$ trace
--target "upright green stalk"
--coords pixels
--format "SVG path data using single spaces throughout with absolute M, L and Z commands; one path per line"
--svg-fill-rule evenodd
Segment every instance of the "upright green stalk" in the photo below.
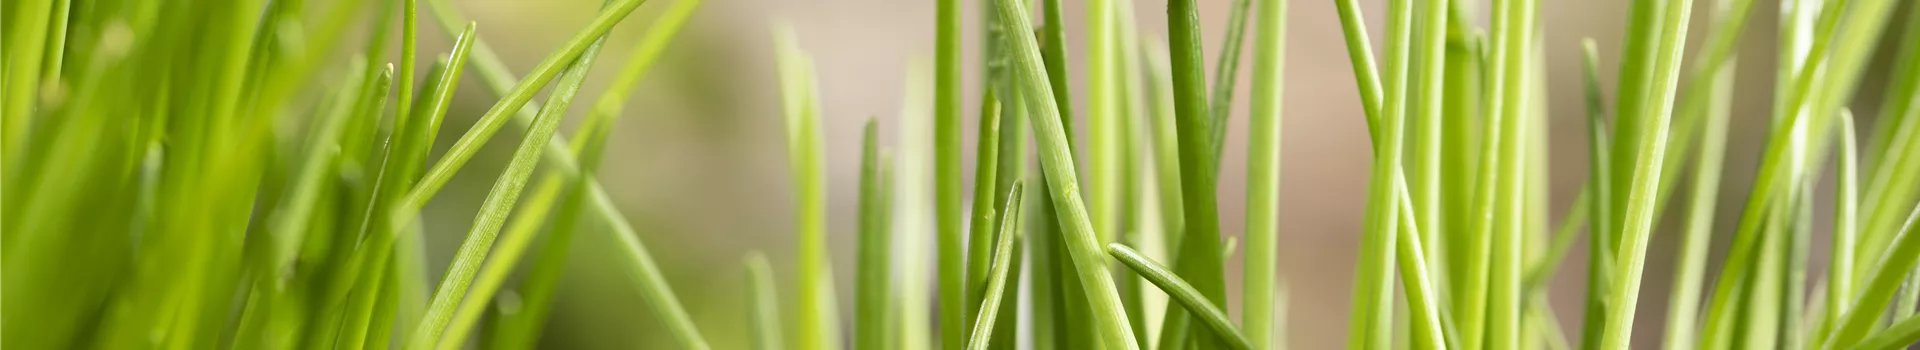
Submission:
M 983 100 L 979 122 L 979 135 L 976 147 L 976 166 L 974 178 L 973 205 L 968 239 L 967 280 L 967 307 L 977 309 L 988 282 L 987 275 L 991 267 L 993 236 L 998 229 L 995 220 L 997 215 L 994 207 L 997 185 L 998 165 L 997 153 L 999 149 L 1000 104 L 993 91 L 989 90 Z M 970 313 L 965 320 L 969 326 L 974 323 Z
M 933 137 L 934 149 L 934 199 L 935 209 L 939 311 L 941 349 L 958 349 L 964 346 L 966 292 L 965 275 L 965 238 L 962 231 L 965 219 L 962 212 L 960 98 L 961 49 L 960 45 L 961 13 L 960 0 L 937 0 L 935 12 L 936 34 L 935 40 L 934 109 Z
M 862 166 L 860 190 L 859 236 L 855 323 L 855 349 L 876 350 L 890 348 L 891 329 L 890 324 L 891 250 L 889 222 L 890 184 L 890 158 L 878 149 L 876 121 L 869 118 L 863 131 Z
M 1587 190 L 1594 205 L 1589 205 L 1589 253 L 1587 279 L 1588 285 L 1581 340 L 1583 349 L 1592 349 L 1598 347 L 1607 305 L 1606 290 L 1609 286 L 1609 274 L 1618 245 L 1612 227 L 1611 215 L 1612 175 L 1610 168 L 1611 136 L 1605 118 L 1605 103 L 1598 76 L 1598 50 L 1592 39 L 1583 40 L 1583 79 L 1586 95 L 1590 169 Z
M 1282 124 L 1286 11 L 1286 0 L 1263 1 L 1259 8 L 1258 29 L 1254 45 L 1253 84 L 1251 98 L 1253 111 L 1249 118 L 1248 175 L 1245 233 L 1247 247 L 1243 265 L 1242 324 L 1253 349 L 1274 349 L 1275 301 L 1277 284 L 1280 165 Z
M 798 251 L 796 268 L 800 277 L 796 321 L 798 337 L 794 347 L 800 349 L 839 349 L 827 243 L 826 212 L 825 163 L 821 149 L 823 145 L 815 77 L 811 59 L 802 52 L 791 29 L 784 27 L 777 32 L 781 81 L 791 172 L 795 192 L 796 224 Z
M 999 232 L 993 235 L 996 242 L 991 265 L 981 303 L 977 307 L 977 312 L 968 338 L 966 350 L 984 350 L 990 345 L 1001 307 L 1002 296 L 1007 293 L 1007 284 L 1014 273 L 1011 269 L 1012 262 L 1018 253 L 1014 248 L 1014 242 L 1019 239 L 1018 225 L 1021 211 L 1019 210 L 1023 197 L 1021 184 L 1016 182 L 1013 186 L 1006 202 Z
M 1419 3 L 1414 37 L 1410 39 L 1413 45 L 1410 59 L 1408 96 L 1411 100 L 1408 110 L 1408 154 L 1407 165 L 1416 226 L 1421 228 L 1423 247 L 1422 256 L 1437 282 L 1444 276 L 1443 235 L 1441 192 L 1442 168 L 1449 166 L 1462 166 L 1457 164 L 1443 166 L 1442 151 L 1444 147 L 1442 129 L 1446 119 L 1444 106 L 1446 87 L 1447 47 L 1448 0 L 1426 0 Z
M 1611 276 L 1615 277 L 1607 294 L 1610 299 L 1600 349 L 1625 349 L 1631 337 L 1631 328 L 1645 262 L 1645 256 L 1652 229 L 1656 193 L 1663 159 L 1667 146 L 1667 130 L 1670 119 L 1692 0 L 1677 0 L 1666 3 L 1665 16 L 1660 18 L 1658 44 L 1653 54 L 1656 58 L 1645 85 L 1637 86 L 1623 85 L 1622 101 L 1638 93 L 1653 100 L 1647 107 L 1623 103 L 1619 111 L 1622 126 L 1643 122 L 1650 128 L 1619 128 L 1618 136 L 1634 134 L 1633 138 L 1617 137 L 1616 151 L 1634 151 L 1630 187 L 1623 202 L 1624 216 L 1618 237 L 1621 246 Z M 1638 143 L 1628 148 L 1619 147 L 1631 141 Z M 1654 40 L 1653 36 L 1633 40 Z
M 1226 131 L 1231 114 L 1232 102 L 1237 80 L 1247 28 L 1247 19 L 1253 4 L 1251 0 L 1234 0 L 1229 11 L 1228 28 L 1223 41 L 1220 53 L 1217 57 L 1211 96 L 1208 102 L 1208 110 L 1213 119 L 1209 140 L 1212 146 L 1213 158 L 1208 166 L 1216 178 L 1220 170 L 1226 137 Z
M 1033 113 L 1029 115 L 1041 152 L 1041 161 L 1054 206 L 1059 214 L 1065 248 L 1071 258 L 1075 278 L 1086 288 L 1083 297 L 1091 307 L 1092 325 L 1101 345 L 1110 349 L 1135 349 L 1134 336 L 1118 298 L 1117 291 L 1094 233 L 1085 206 L 1078 194 L 1080 188 L 1052 87 L 1044 84 L 1049 75 L 1041 63 L 1039 46 L 1030 36 L 1010 35 L 1008 44 L 1016 79 L 1021 85 L 1020 95 Z M 996 0 L 996 8 L 1008 33 L 1028 33 L 1034 31 L 1030 18 L 1019 0 Z
M 1704 111 L 1705 124 L 1694 172 L 1689 177 L 1689 204 L 1686 209 L 1686 218 L 1672 290 L 1669 295 L 1669 305 L 1667 318 L 1668 330 L 1664 339 L 1664 348 L 1671 350 L 1690 349 L 1695 346 L 1702 284 L 1705 279 L 1704 274 L 1719 192 L 1718 184 L 1722 173 L 1731 103 L 1735 64 L 1729 61 L 1711 75 L 1712 95 L 1706 99 L 1709 107 Z
M 1182 166 L 1180 171 L 1184 220 L 1185 226 L 1179 252 L 1175 259 L 1175 269 L 1218 307 L 1224 308 L 1226 303 L 1221 249 L 1219 243 L 1219 223 L 1216 198 L 1216 179 L 1209 166 L 1215 157 L 1211 137 L 1214 118 L 1208 111 L 1198 15 L 1194 0 L 1175 0 L 1168 3 L 1170 41 L 1174 99 L 1179 136 L 1179 152 Z M 1221 339 L 1204 332 L 1191 332 L 1198 345 L 1204 348 L 1216 346 Z M 1180 313 L 1168 312 L 1169 317 L 1182 317 Z

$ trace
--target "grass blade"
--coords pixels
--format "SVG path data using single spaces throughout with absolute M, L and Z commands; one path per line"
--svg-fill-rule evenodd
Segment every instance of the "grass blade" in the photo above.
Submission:
M 1920 259 L 1920 227 L 1920 206 L 1915 206 L 1894 243 L 1887 251 L 1884 258 L 1875 268 L 1871 278 L 1854 300 L 1822 349 L 1838 349 L 1851 348 L 1862 340 L 1881 320 L 1899 286 Z
M 969 231 L 967 254 L 967 307 L 977 309 L 986 290 L 991 263 L 994 241 L 992 237 L 998 224 L 994 221 L 996 214 L 994 206 L 997 186 L 998 165 L 997 154 L 999 149 L 1000 105 L 993 91 L 989 90 L 982 102 L 979 126 L 979 136 L 976 146 L 976 163 L 974 183 L 972 216 Z M 975 324 L 971 314 L 963 320 L 969 325 Z
M 563 67 L 582 55 L 591 43 L 604 35 L 646 0 L 614 0 L 594 19 L 531 70 L 524 79 L 503 94 L 501 99 L 477 120 L 473 126 L 452 145 L 408 194 L 404 204 L 416 210 L 421 207 L 449 181 L 453 174 L 459 171 L 504 124 L 510 116 L 526 104 L 552 79 L 559 74 Z M 555 152 L 556 147 L 549 145 L 548 152 Z
M 817 93 L 817 83 L 811 59 L 802 52 L 790 27 L 783 27 L 775 33 L 778 44 L 781 81 L 791 173 L 795 190 L 796 226 L 798 253 L 797 271 L 800 275 L 797 349 L 839 349 L 835 327 L 837 323 L 832 288 L 826 232 L 826 206 L 825 165 Z
M 1211 138 L 1215 118 L 1207 109 L 1205 78 L 1196 5 L 1192 0 L 1175 0 L 1168 3 L 1171 63 L 1173 79 L 1174 104 L 1178 129 L 1179 151 L 1182 166 L 1180 174 L 1184 220 L 1183 235 L 1175 263 L 1179 273 L 1219 307 L 1225 307 L 1225 285 L 1219 241 L 1219 221 L 1215 189 L 1217 180 L 1211 166 L 1216 156 Z M 1194 337 L 1200 347 L 1211 347 L 1220 340 L 1209 336 Z M 1168 317 L 1188 317 L 1176 312 L 1169 308 Z
M 888 349 L 891 335 L 889 324 L 890 299 L 891 248 L 888 213 L 890 192 L 890 158 L 878 149 L 876 121 L 869 118 L 863 133 L 862 164 L 860 195 L 859 239 L 857 272 L 855 349 Z
M 781 331 L 778 300 L 776 295 L 772 269 L 768 260 L 763 253 L 756 251 L 748 254 L 745 261 L 749 294 L 749 313 L 750 331 L 753 348 L 759 350 L 771 350 L 784 348 Z
M 1041 64 L 1039 46 L 1031 37 L 1011 34 L 1008 47 L 1011 55 L 1016 79 L 1021 85 L 1020 95 L 1031 112 L 1029 116 L 1041 153 L 1041 161 L 1054 207 L 1061 216 L 1062 236 L 1077 280 L 1086 288 L 1084 298 L 1092 307 L 1092 328 L 1103 346 L 1113 349 L 1134 349 L 1133 334 L 1119 301 L 1116 288 L 1103 258 L 1084 205 L 1078 195 L 1077 175 L 1051 87 L 1040 83 L 1048 81 L 1049 74 Z M 996 7 L 1007 33 L 1028 33 L 1034 30 L 1027 12 L 1016 0 L 996 0 Z
M 1213 119 L 1209 140 L 1212 146 L 1211 172 L 1217 177 L 1220 170 L 1227 130 L 1231 113 L 1232 100 L 1236 86 L 1242 48 L 1246 45 L 1244 38 L 1247 31 L 1247 18 L 1252 7 L 1252 0 L 1234 0 L 1229 11 L 1228 27 L 1215 68 L 1214 83 L 1210 90 L 1212 94 L 1208 103 L 1208 110 Z
M 596 40 L 568 69 L 567 73 L 562 76 L 535 124 L 535 128 L 527 134 L 515 151 L 507 168 L 486 197 L 470 231 L 458 250 L 425 315 L 405 347 L 410 350 L 428 349 L 440 341 L 457 308 L 463 301 L 474 278 L 487 256 L 540 158 L 541 147 L 545 146 L 556 132 L 560 122 L 584 80 L 597 55 L 602 41 Z M 456 59 L 450 63 L 456 67 L 463 65 L 464 61 Z M 471 47 L 471 41 L 464 44 L 463 50 Z
M 1245 329 L 1252 349 L 1274 349 L 1275 301 L 1277 294 L 1279 198 L 1280 190 L 1282 108 L 1284 73 L 1286 0 L 1271 0 L 1261 2 L 1254 46 L 1253 86 L 1251 91 L 1252 113 L 1249 117 L 1248 174 L 1245 235 L 1248 247 L 1244 256 L 1241 324 Z M 1216 130 L 1226 123 L 1224 118 L 1216 118 Z M 1216 97 L 1231 88 L 1215 88 Z M 1221 81 L 1229 75 L 1217 75 Z M 1223 138 L 1216 132 L 1216 139 Z
M 1165 292 L 1182 307 L 1195 316 L 1230 348 L 1237 349 L 1252 349 L 1250 343 L 1234 326 L 1224 311 L 1212 303 L 1194 287 L 1173 273 L 1166 267 L 1148 258 L 1123 244 L 1113 243 L 1108 245 L 1108 253 Z
M 1590 173 L 1586 190 L 1595 205 L 1589 206 L 1589 251 L 1587 280 L 1588 286 L 1581 339 L 1583 348 L 1591 349 L 1598 346 L 1604 326 L 1608 299 L 1605 294 L 1610 283 L 1610 269 L 1614 262 L 1619 242 L 1614 235 L 1612 214 L 1613 174 L 1611 168 L 1612 135 L 1606 122 L 1605 103 L 1599 80 L 1599 60 L 1597 46 L 1590 37 L 1582 40 L 1583 54 L 1583 85 L 1586 97 Z
M 962 230 L 964 217 L 962 212 L 960 103 L 961 97 L 961 12 L 959 0 L 937 0 L 935 12 L 935 54 L 933 122 L 934 156 L 934 191 L 937 261 L 940 336 L 942 349 L 960 349 L 964 344 L 966 293 L 964 262 L 966 256 L 962 250 L 966 247 Z M 1023 37 L 1028 32 L 1014 32 Z
M 988 348 L 993 335 L 1002 297 L 1006 292 L 1006 286 L 1012 274 L 1010 270 L 1013 258 L 1019 252 L 1014 249 L 1013 242 L 1019 239 L 1020 206 L 1023 198 L 1021 183 L 1015 182 L 1002 211 L 1003 215 L 999 232 L 994 235 L 995 245 L 991 269 L 988 274 L 982 297 L 967 343 L 967 350 L 983 350 Z

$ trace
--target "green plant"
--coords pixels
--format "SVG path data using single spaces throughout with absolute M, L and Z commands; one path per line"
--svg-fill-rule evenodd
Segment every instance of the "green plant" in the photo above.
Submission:
M 575 237 L 584 232 L 610 235 L 617 264 L 674 346 L 693 350 L 714 346 L 596 177 L 626 100 L 703 2 L 679 0 L 668 6 L 567 139 L 559 129 L 613 29 L 646 0 L 614 0 L 524 75 L 516 74 L 448 0 L 427 0 L 427 13 L 452 48 L 419 71 L 419 1 L 342 0 L 311 7 L 299 0 L 209 2 L 22 0 L 5 2 L 0 121 L 0 332 L 16 348 L 462 349 L 538 347 Z M 1734 69 L 1755 0 L 1715 1 L 1695 55 L 1685 55 L 1693 0 L 1632 0 L 1613 92 L 1603 90 L 1600 45 L 1581 42 L 1588 172 L 1579 197 L 1550 234 L 1546 197 L 1546 54 L 1540 0 L 1490 0 L 1488 28 L 1478 27 L 1474 0 L 1388 0 L 1378 58 L 1358 0 L 1335 4 L 1372 148 L 1347 347 L 1358 349 L 1627 349 L 1634 339 L 1648 261 L 1662 213 L 1677 212 L 1682 223 L 1661 343 L 1667 349 L 1893 349 L 1920 342 L 1920 181 L 1920 5 L 1889 0 L 1785 2 L 1765 146 L 1716 271 L 1709 269 L 1722 181 L 1729 149 L 1736 83 L 1757 81 Z M 1089 0 L 1085 7 L 1086 50 L 1071 49 L 1065 0 L 1041 0 L 1040 24 L 1024 0 L 982 0 L 982 84 L 971 193 L 964 186 L 961 0 L 936 0 L 932 79 L 909 78 L 899 148 L 881 144 L 881 117 L 863 128 L 851 346 L 860 349 L 1013 349 L 1024 330 L 1036 349 L 1278 349 L 1287 346 L 1280 261 L 1281 137 L 1287 1 L 1236 0 L 1225 14 L 1226 30 L 1209 85 L 1196 1 L 1168 1 L 1167 41 L 1142 36 L 1131 0 Z M 825 119 L 819 79 L 795 29 L 780 26 L 774 58 L 794 194 L 794 294 L 781 294 L 770 258 L 755 251 L 744 259 L 747 342 L 757 349 L 838 349 L 844 344 L 831 264 Z M 444 273 L 426 264 L 422 211 L 510 121 L 523 132 Z M 1243 47 L 1252 30 L 1245 248 L 1221 232 L 1220 176 Z M 1572 339 L 1547 300 L 1554 275 L 1581 241 L 1587 250 L 1582 326 Z M 468 71 L 498 100 L 435 158 L 436 139 Z M 918 251 L 892 249 L 922 242 L 908 227 L 925 222 L 937 247 L 928 277 Z M 1228 270 L 1237 261 L 1244 269 L 1238 323 L 1228 311 Z M 1828 156 L 1835 158 L 1833 207 L 1815 207 Z M 1072 63 L 1085 63 L 1084 111 L 1074 111 Z M 1827 267 L 1810 262 L 1817 237 L 1830 237 Z M 1877 109 L 1855 108 L 1858 91 L 1884 91 Z M 365 17 L 368 37 L 357 48 L 341 45 Z M 1869 65 L 1884 45 L 1891 50 L 1885 74 Z M 1831 213 L 1831 235 L 1816 235 L 1815 216 Z M 1871 129 L 1856 125 L 1855 110 L 1875 113 Z M 1074 121 L 1086 121 L 1084 144 L 1074 135 Z

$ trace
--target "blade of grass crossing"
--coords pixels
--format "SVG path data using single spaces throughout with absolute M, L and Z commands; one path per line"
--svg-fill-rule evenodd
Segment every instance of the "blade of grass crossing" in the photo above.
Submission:
M 1151 260 L 1137 251 L 1118 243 L 1110 243 L 1107 249 L 1108 253 L 1165 292 L 1183 308 L 1195 315 L 1208 330 L 1222 340 L 1227 348 L 1238 349 L 1252 349 L 1250 343 L 1239 331 L 1221 308 L 1209 301 L 1198 289 L 1176 275 L 1169 268 Z
M 431 168 L 408 195 L 405 204 L 412 208 L 420 208 L 445 185 L 448 180 L 499 130 L 510 117 L 526 104 L 552 79 L 561 72 L 563 67 L 582 55 L 590 44 L 605 34 L 646 0 L 614 0 L 595 18 L 532 69 L 523 79 L 509 90 L 501 94 L 501 99 L 476 120 L 473 126 L 456 141 Z M 548 153 L 556 153 L 565 150 L 564 143 L 546 145 Z M 570 160 L 561 168 L 574 170 L 573 157 L 559 157 L 552 155 L 547 158 L 558 158 Z
M 1633 157 L 1635 165 L 1627 195 L 1624 199 L 1624 219 L 1619 228 L 1620 249 L 1614 267 L 1612 285 L 1606 296 L 1611 298 L 1600 345 L 1602 349 L 1624 349 L 1631 338 L 1630 332 L 1644 268 L 1646 252 L 1652 229 L 1653 201 L 1659 181 L 1661 162 L 1667 147 L 1668 126 L 1671 116 L 1674 94 L 1692 0 L 1676 0 L 1664 4 L 1666 15 L 1661 18 L 1659 44 L 1654 52 L 1658 57 L 1647 85 L 1633 88 L 1645 89 L 1644 93 L 1653 99 L 1651 106 L 1644 110 L 1621 108 L 1621 115 L 1643 115 L 1649 128 L 1621 128 L 1615 136 L 1645 132 L 1630 140 L 1639 143 L 1631 148 L 1620 148 L 1628 139 L 1619 137 L 1614 150 L 1638 152 Z M 1633 123 L 1627 118 L 1622 118 L 1622 125 Z
M 976 317 L 971 317 L 975 322 L 971 327 L 966 349 L 971 350 L 985 350 L 990 345 L 998 315 L 1002 308 L 1000 304 L 1012 273 L 1011 268 L 1013 258 L 1018 252 L 1013 249 L 1013 242 L 1020 239 L 1018 227 L 1022 197 L 1022 184 L 1015 183 L 1002 210 L 1003 214 L 999 232 L 993 235 L 996 242 L 992 259 L 992 267 L 989 271 L 981 302 L 977 307 Z
M 996 212 L 993 205 L 997 187 L 997 153 L 999 149 L 998 136 L 1000 104 L 993 91 L 989 90 L 983 99 L 979 123 L 979 135 L 976 147 L 976 165 L 974 179 L 973 204 L 968 240 L 967 277 L 967 307 L 977 308 L 986 289 L 993 251 L 993 235 L 997 230 L 995 220 Z M 973 318 L 969 315 L 964 321 L 972 325 Z
M 1225 286 L 1219 242 L 1219 222 L 1215 197 L 1216 177 L 1210 166 L 1217 154 L 1212 149 L 1212 123 L 1217 122 L 1208 110 L 1197 6 L 1192 0 L 1175 0 L 1168 3 L 1170 41 L 1175 115 L 1178 129 L 1179 153 L 1182 165 L 1180 175 L 1183 198 L 1184 230 L 1179 252 L 1175 259 L 1175 269 L 1220 308 L 1225 306 Z M 1215 347 L 1221 339 L 1210 336 L 1196 336 L 1197 346 Z
M 1054 205 L 1061 214 L 1062 233 L 1075 275 L 1085 288 L 1084 298 L 1092 305 L 1092 328 L 1101 340 L 1100 344 L 1113 349 L 1134 349 L 1133 335 L 1120 304 L 1115 286 L 1107 269 L 1084 205 L 1078 195 L 1079 189 L 1065 133 L 1051 87 L 1040 83 L 1047 81 L 1049 75 L 1041 65 L 1038 45 L 1030 37 L 1011 34 L 1008 47 L 1013 59 L 1015 76 L 1021 85 L 1020 95 L 1033 113 L 1029 115 L 1041 152 L 1041 162 Z M 1028 33 L 1033 28 L 1025 9 L 1015 0 L 996 0 L 996 8 L 1008 33 Z
M 1872 277 L 1862 288 L 1851 307 L 1843 314 L 1842 319 L 1822 349 L 1840 349 L 1851 348 L 1861 342 L 1881 320 L 1899 286 L 1920 259 L 1920 227 L 1920 206 L 1915 206 L 1893 246 L 1889 247 L 1884 259 L 1873 268 Z
M 409 350 L 426 349 L 435 345 L 452 319 L 457 308 L 463 301 L 474 278 L 487 256 L 540 158 L 541 147 L 545 146 L 556 132 L 560 122 L 586 77 L 603 41 L 597 41 L 568 67 L 568 72 L 561 77 L 538 118 L 532 131 L 527 134 L 515 151 L 512 159 L 485 199 L 470 231 L 456 252 L 455 257 L 434 295 L 425 315 L 406 344 Z M 464 65 L 464 61 L 456 60 L 450 63 L 456 66 Z M 463 45 L 463 49 L 472 47 L 470 41 Z

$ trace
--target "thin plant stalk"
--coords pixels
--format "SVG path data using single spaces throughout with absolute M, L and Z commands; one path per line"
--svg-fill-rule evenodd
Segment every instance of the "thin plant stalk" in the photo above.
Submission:
M 533 131 L 527 134 L 515 152 L 507 168 L 487 196 L 472 228 L 458 250 L 445 278 L 441 282 L 425 315 L 405 347 L 410 350 L 428 349 L 439 342 L 447 324 L 451 322 L 457 307 L 461 305 L 474 279 L 487 256 L 540 158 L 541 147 L 550 141 L 566 111 L 588 75 L 588 71 L 597 56 L 601 41 L 595 41 L 568 69 L 560 79 L 556 88 L 535 124 Z M 463 61 L 453 61 L 451 65 L 463 65 Z
M 1224 311 L 1209 301 L 1194 287 L 1176 275 L 1167 267 L 1151 260 L 1140 253 L 1122 244 L 1112 242 L 1108 247 L 1108 253 L 1165 292 L 1182 307 L 1199 319 L 1204 326 L 1221 339 L 1228 348 L 1237 349 L 1253 349 L 1248 340 L 1234 326 Z
M 1282 109 L 1284 72 L 1286 0 L 1270 0 L 1261 2 L 1259 9 L 1258 28 L 1254 43 L 1253 86 L 1251 93 L 1252 113 L 1249 117 L 1248 176 L 1245 235 L 1248 247 L 1244 256 L 1241 323 L 1253 349 L 1269 349 L 1274 347 L 1275 299 L 1277 294 L 1279 198 L 1281 161 Z M 1222 118 L 1215 119 L 1223 124 Z
M 1094 233 L 1085 207 L 1078 195 L 1078 180 L 1052 87 L 1041 83 L 1048 81 L 1048 74 L 1040 61 L 1038 44 L 1029 36 L 1011 35 L 1008 45 L 1016 78 L 1021 84 L 1020 95 L 1030 110 L 1029 118 L 1041 152 L 1041 162 L 1054 206 L 1060 215 L 1063 240 L 1075 277 L 1085 289 L 1084 298 L 1092 308 L 1091 323 L 1101 345 L 1111 349 L 1135 349 L 1133 331 L 1121 306 L 1115 286 Z M 996 0 L 996 8 L 1008 33 L 1028 33 L 1034 31 L 1029 16 L 1018 0 Z
M 888 228 L 889 180 L 890 158 L 878 149 L 876 121 L 870 118 L 864 128 L 863 137 L 860 191 L 859 236 L 855 322 L 856 326 L 854 348 L 859 349 L 885 349 L 890 347 L 891 327 L 889 327 L 891 274 L 891 233 Z
M 782 93 L 792 180 L 795 191 L 796 233 L 798 241 L 797 268 L 799 274 L 796 349 L 838 349 L 836 320 L 827 242 L 825 167 L 817 91 L 817 82 L 811 58 L 801 51 L 791 28 L 783 27 L 777 33 Z
M 991 344 L 1002 298 L 1006 293 L 1006 287 L 1013 274 L 1011 269 L 1012 261 L 1018 253 L 1014 248 L 1014 242 L 1020 239 L 1019 234 L 1020 207 L 1023 199 L 1021 184 L 1016 182 L 1011 189 L 1011 194 L 1003 207 L 1000 229 L 994 236 L 995 244 L 993 257 L 982 299 L 972 325 L 966 349 L 971 350 L 985 350 Z

